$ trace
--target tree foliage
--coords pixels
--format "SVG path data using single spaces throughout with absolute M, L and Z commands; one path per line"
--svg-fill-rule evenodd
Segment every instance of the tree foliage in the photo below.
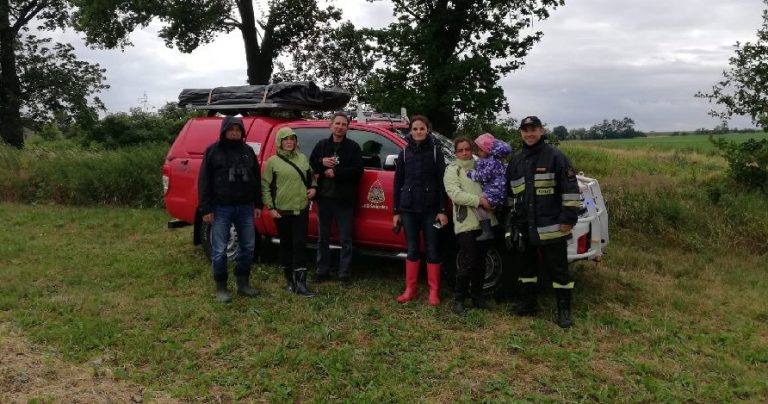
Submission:
M 100 43 L 103 36 L 118 39 L 140 26 L 145 26 L 153 18 L 158 18 L 163 24 L 159 34 L 165 41 L 167 46 L 176 48 L 182 52 L 189 53 L 201 46 L 213 42 L 219 35 L 237 30 L 241 33 L 246 57 L 248 82 L 252 84 L 266 84 L 270 82 L 277 56 L 300 43 L 316 38 L 316 31 L 325 28 L 329 21 L 338 21 L 341 17 L 340 11 L 331 6 L 321 8 L 317 0 L 269 0 L 265 11 L 251 1 L 217 0 L 167 1 L 101 0 L 100 6 L 88 7 L 85 11 L 77 13 L 78 26 L 87 33 L 86 38 L 89 43 Z M 108 42 L 110 47 L 127 45 L 126 40 Z M 88 0 L 77 0 L 87 4 Z
M 568 139 L 569 134 L 567 128 L 561 125 L 553 128 L 552 133 L 553 137 L 559 140 L 564 140 Z
M 83 120 L 93 119 L 97 109 L 104 107 L 94 95 L 105 88 L 103 71 L 99 66 L 78 60 L 75 56 L 72 47 L 67 44 L 55 43 L 48 39 L 28 34 L 31 29 L 41 31 L 61 29 L 75 25 L 74 19 L 79 15 L 101 6 L 101 2 L 50 0 L 0 0 L 0 135 L 4 141 L 18 148 L 23 147 L 22 112 L 35 121 L 67 121 L 77 117 Z M 110 43 L 116 36 L 104 36 L 98 39 L 104 43 Z
M 758 190 L 768 193 L 768 139 L 757 140 L 751 139 L 741 143 L 726 140 L 723 138 L 714 138 L 711 134 L 709 139 L 720 151 L 723 156 L 727 161 L 729 166 L 729 173 L 732 179 L 746 188 L 750 190 Z
M 754 124 L 762 127 L 768 132 L 768 8 L 763 13 L 763 22 L 761 28 L 757 32 L 757 42 L 735 43 L 735 55 L 729 59 L 730 70 L 723 71 L 723 80 L 712 87 L 711 93 L 697 92 L 696 97 L 702 98 L 723 108 L 722 110 L 710 110 L 710 115 L 726 121 L 733 116 L 749 116 Z M 768 0 L 762 1 L 768 6 Z
M 634 127 L 635 122 L 630 118 L 626 117 L 621 120 L 614 119 L 610 121 L 606 120 L 599 124 L 593 126 L 585 132 L 581 138 L 585 140 L 606 139 L 631 138 L 638 137 L 645 137 L 646 135 L 642 132 L 635 130 Z
M 375 70 L 369 78 L 364 94 L 365 101 L 384 111 L 398 111 L 403 105 L 410 111 L 424 113 L 430 117 L 438 131 L 450 135 L 455 131 L 458 122 L 471 117 L 490 122 L 494 120 L 497 112 L 510 111 L 503 90 L 498 83 L 501 78 L 523 65 L 523 59 L 544 34 L 529 30 L 534 21 L 549 18 L 549 11 L 563 4 L 563 0 L 467 0 L 463 1 L 433 0 L 392 0 L 393 12 L 397 20 L 385 28 L 365 31 L 375 43 L 377 53 L 381 55 L 382 66 Z
M 373 70 L 376 60 L 373 47 L 367 42 L 363 31 L 355 29 L 355 25 L 348 21 L 334 26 L 330 20 L 326 26 L 315 31 L 308 40 L 291 44 L 287 53 L 292 57 L 292 67 L 288 68 L 280 63 L 278 67 L 278 72 L 273 75 L 273 81 L 297 81 L 312 80 L 324 87 L 340 87 L 348 90 L 353 96 L 352 104 L 356 104 L 358 95 L 362 93 L 367 75 Z

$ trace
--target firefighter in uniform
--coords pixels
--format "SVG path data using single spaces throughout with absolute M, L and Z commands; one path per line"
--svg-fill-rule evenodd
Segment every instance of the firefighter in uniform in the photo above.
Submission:
M 555 321 L 561 328 L 569 328 L 572 324 L 570 311 L 571 305 L 571 294 L 574 284 L 568 270 L 567 251 L 567 240 L 578 218 L 581 200 L 575 172 L 567 157 L 559 150 L 545 142 L 543 125 L 537 116 L 528 116 L 521 121 L 520 131 L 524 146 L 512 159 L 506 172 L 510 209 L 506 225 L 505 240 L 509 248 L 515 251 L 519 267 L 520 297 L 513 313 L 520 316 L 534 316 L 537 310 L 537 268 L 541 263 L 542 269 L 550 274 L 557 301 L 557 314 Z

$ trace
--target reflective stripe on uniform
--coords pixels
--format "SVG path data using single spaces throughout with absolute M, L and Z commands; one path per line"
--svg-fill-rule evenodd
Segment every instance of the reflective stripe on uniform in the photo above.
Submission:
M 544 241 L 545 240 L 549 240 L 567 236 L 570 232 L 566 233 L 559 231 L 560 225 L 555 223 L 555 225 L 545 226 L 537 228 L 538 235 L 540 240 Z
M 580 207 L 581 205 L 581 201 L 564 200 L 562 203 L 562 206 L 565 207 Z
M 570 282 L 570 283 L 564 285 L 554 282 L 553 281 L 552 285 L 554 289 L 573 289 L 574 287 L 574 282 Z
M 525 189 L 525 179 L 526 178 L 522 177 L 517 179 L 509 181 L 509 185 L 513 193 L 514 194 L 518 194 L 522 193 Z
M 533 277 L 529 278 L 518 277 L 518 281 L 522 283 L 535 283 L 539 280 L 538 279 L 537 277 Z
M 541 187 L 553 187 L 557 184 L 556 183 L 554 179 L 549 179 L 551 180 L 535 180 L 534 183 L 534 187 L 538 188 Z
M 564 201 L 567 200 L 571 200 L 580 201 L 581 199 L 581 195 L 579 194 L 562 194 L 562 198 Z
M 547 173 L 543 174 L 535 174 L 534 176 L 534 180 L 538 180 L 555 179 L 555 174 L 553 173 Z

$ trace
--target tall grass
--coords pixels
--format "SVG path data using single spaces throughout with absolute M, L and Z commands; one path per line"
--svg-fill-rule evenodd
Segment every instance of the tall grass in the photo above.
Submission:
M 162 207 L 161 165 L 168 146 L 158 144 L 112 150 L 95 150 L 78 147 L 57 148 L 42 144 L 19 150 L 6 146 L 0 146 L 0 200 L 33 203 L 41 202 L 80 205 L 111 205 L 137 207 Z

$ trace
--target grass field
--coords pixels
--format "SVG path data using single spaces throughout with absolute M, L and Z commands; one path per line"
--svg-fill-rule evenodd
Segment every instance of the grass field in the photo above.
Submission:
M 763 402 L 768 396 L 768 305 L 764 304 L 768 280 L 768 206 L 765 196 L 717 194 L 724 163 L 717 158 L 671 151 L 603 149 L 567 142 L 564 147 L 580 169 L 601 179 L 609 203 L 612 238 L 604 264 L 575 263 L 574 328 L 564 331 L 551 322 L 554 295 L 546 289 L 541 297 L 542 313 L 536 318 L 513 318 L 507 304 L 495 304 L 490 311 L 471 310 L 465 318 L 450 313 L 448 285 L 443 286 L 444 303 L 436 310 L 426 305 L 425 280 L 421 279 L 419 301 L 401 306 L 393 301 L 403 286 L 401 262 L 357 258 L 354 283 L 348 287 L 335 282 L 320 285 L 316 299 L 306 299 L 284 292 L 281 276 L 272 263 L 259 263 L 254 270 L 254 283 L 263 293 L 255 299 L 236 298 L 231 306 L 214 303 L 209 266 L 199 248 L 192 248 L 190 229 L 166 230 L 166 212 L 156 209 L 80 208 L 51 205 L 0 204 L 0 221 L 7 230 L 0 233 L 0 332 L 21 338 L 56 359 L 90 371 L 94 384 L 140 385 L 144 401 L 397 402 L 501 402 L 516 401 Z M 13 377 L 4 375 L 0 359 L 0 401 L 90 401 L 48 392 L 20 395 L 28 379 L 22 366 Z
M 717 150 L 709 141 L 707 135 L 683 135 L 679 136 L 656 136 L 643 138 L 602 140 L 578 141 L 569 141 L 564 143 L 573 143 L 604 147 L 623 149 L 645 149 L 662 150 L 695 151 L 701 153 L 713 153 Z M 759 140 L 764 139 L 768 139 L 768 133 L 745 133 L 722 135 L 716 135 L 715 138 L 723 138 L 738 142 L 742 142 L 751 138 Z

